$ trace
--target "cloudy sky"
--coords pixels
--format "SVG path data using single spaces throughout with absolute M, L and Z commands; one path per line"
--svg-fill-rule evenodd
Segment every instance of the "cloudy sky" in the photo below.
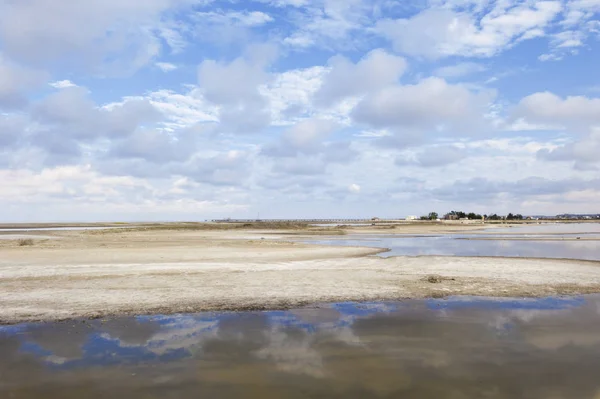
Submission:
M 599 212 L 600 189 L 600 0 L 550 1 L 428 0 L 0 0 L 0 220 L 5 221 L 168 220 L 202 220 L 212 218 L 354 217 L 396 217 L 456 209 L 486 213 L 553 214 L 567 212 Z

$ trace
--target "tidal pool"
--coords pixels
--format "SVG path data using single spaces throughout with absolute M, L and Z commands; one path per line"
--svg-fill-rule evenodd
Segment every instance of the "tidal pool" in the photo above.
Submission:
M 390 250 L 377 255 L 382 257 L 399 256 L 439 255 L 444 256 L 478 256 L 525 257 L 595 260 L 600 260 L 600 223 L 588 223 L 586 224 L 550 224 L 526 226 L 510 228 L 494 228 L 473 233 L 434 235 L 357 235 L 325 237 L 318 240 L 304 241 L 310 243 L 328 245 L 361 246 L 386 248 Z
M 464 235 L 426 236 L 412 237 L 392 236 L 350 236 L 346 238 L 335 238 L 307 241 L 311 243 L 329 245 L 362 246 L 387 248 L 390 250 L 376 255 L 384 257 L 405 255 L 410 256 L 429 255 L 452 256 L 488 256 L 511 257 L 526 257 L 595 260 L 600 260 L 600 240 L 526 240 L 504 239 L 471 239 Z
M 286 311 L 190 314 L 170 316 L 127 317 L 103 320 L 0 326 L 0 398 L 236 398 L 245 397 L 268 398 L 366 398 L 597 398 L 600 393 L 600 295 L 579 297 L 530 299 L 504 299 L 461 297 L 376 303 L 339 303 Z

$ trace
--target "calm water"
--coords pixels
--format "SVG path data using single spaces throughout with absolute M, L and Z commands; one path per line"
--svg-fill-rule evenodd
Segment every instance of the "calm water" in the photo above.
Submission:
M 541 224 L 533 224 L 510 228 L 497 228 L 490 231 L 501 233 L 508 233 L 512 232 L 528 234 L 531 233 L 540 233 L 563 234 L 600 234 L 600 223 L 545 223 Z
M 512 299 L 457 298 L 368 304 L 344 303 L 325 305 L 321 308 L 273 312 L 230 313 L 120 318 L 103 321 L 21 325 L 0 328 L 0 397 L 5 398 L 362 398 L 371 397 L 394 398 L 597 398 L 600 393 L 600 295 L 574 298 Z
M 476 256 L 528 257 L 600 260 L 600 224 L 564 224 L 538 225 L 510 228 L 490 229 L 481 234 L 463 234 L 410 236 L 394 235 L 365 236 L 355 235 L 344 237 L 337 236 L 309 242 L 328 245 L 365 246 L 387 248 L 391 250 L 379 255 L 384 257 L 404 255 L 410 256 L 427 255 Z M 577 241 L 576 237 L 582 238 Z

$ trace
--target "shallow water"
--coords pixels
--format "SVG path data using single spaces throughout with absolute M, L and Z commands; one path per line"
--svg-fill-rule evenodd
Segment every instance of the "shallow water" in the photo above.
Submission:
M 312 243 L 329 245 L 362 246 L 387 248 L 391 250 L 377 255 L 384 257 L 404 255 L 408 256 L 431 255 L 456 256 L 485 256 L 518 257 L 559 258 L 571 259 L 600 260 L 600 241 L 570 240 L 561 241 L 501 240 L 473 240 L 463 239 L 464 236 L 395 237 L 389 236 L 358 236 L 351 239 L 340 239 L 336 238 L 313 241 L 308 241 Z
M 585 234 L 600 234 L 600 223 L 544 223 L 540 224 L 532 224 L 509 228 L 496 228 L 489 230 L 498 233 L 520 233 L 525 234 L 534 233 L 557 234 L 578 234 L 576 233 Z
M 439 255 L 444 256 L 486 256 L 556 258 L 592 260 L 600 260 L 600 224 L 560 224 L 528 226 L 509 228 L 495 228 L 472 234 L 467 233 L 442 235 L 364 235 L 338 236 L 306 242 L 327 245 L 364 246 L 386 248 L 391 250 L 377 255 L 382 257 L 399 256 Z
M 118 318 L 114 319 L 0 327 L 0 397 L 13 398 L 215 398 L 295 398 L 318 397 L 361 398 L 370 397 L 421 398 L 596 398 L 600 391 L 600 295 L 587 297 L 530 299 L 454 298 L 366 304 L 344 303 L 325 305 L 321 308 L 271 312 L 230 313 Z

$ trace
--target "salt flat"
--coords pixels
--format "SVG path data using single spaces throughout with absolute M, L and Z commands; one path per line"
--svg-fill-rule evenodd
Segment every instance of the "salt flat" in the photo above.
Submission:
M 600 292 L 600 262 L 568 260 L 428 256 L 379 258 L 373 255 L 382 250 L 365 247 L 335 247 L 301 244 L 289 240 L 296 237 L 317 237 L 323 230 L 297 229 L 284 230 L 226 229 L 206 230 L 170 228 L 112 230 L 108 231 L 62 231 L 51 234 L 58 239 L 34 240 L 33 246 L 21 246 L 10 240 L 0 241 L 0 323 L 127 314 L 170 313 L 214 310 L 277 309 L 331 301 L 397 299 L 464 294 L 494 296 L 534 296 Z M 418 227 L 398 226 L 392 229 L 386 228 L 386 234 L 442 232 L 468 228 L 459 226 L 422 225 Z M 371 227 L 364 234 L 381 231 Z

